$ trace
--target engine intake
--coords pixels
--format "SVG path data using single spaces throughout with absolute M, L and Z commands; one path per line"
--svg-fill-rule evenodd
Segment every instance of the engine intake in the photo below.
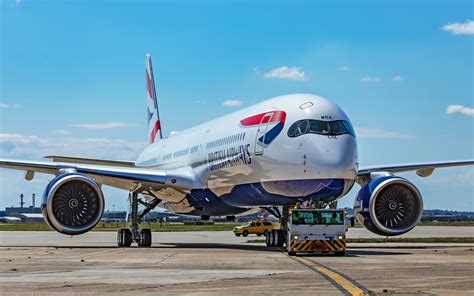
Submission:
M 423 212 L 423 202 L 421 194 L 413 184 L 404 178 L 393 176 L 383 176 L 375 178 L 361 188 L 354 203 L 354 211 L 360 223 L 372 232 L 380 235 L 389 236 L 401 235 L 413 229 L 420 220 Z
M 104 197 L 101 189 L 97 183 L 89 177 L 78 173 L 70 173 L 56 176 L 47 186 L 43 196 L 42 209 L 43 216 L 51 228 L 61 233 L 71 235 L 76 235 L 84 233 L 92 229 L 101 219 L 104 209 Z

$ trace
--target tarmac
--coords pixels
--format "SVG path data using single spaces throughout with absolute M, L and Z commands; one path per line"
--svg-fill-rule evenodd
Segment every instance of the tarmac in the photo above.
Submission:
M 92 232 L 72 238 L 52 232 L 0 232 L 0 295 L 74 295 L 106 294 L 123 295 L 137 294 L 162 295 L 315 295 L 404 294 L 443 294 L 459 295 L 474 294 L 474 244 L 351 244 L 345 257 L 323 254 L 289 257 L 283 249 L 266 247 L 263 243 L 253 243 L 258 237 L 236 237 L 230 232 L 183 232 L 153 233 L 153 244 L 151 248 L 118 248 L 115 244 L 116 234 L 112 232 Z M 410 236 L 447 236 L 473 236 L 474 227 L 417 227 Z M 348 237 L 365 237 L 364 229 L 349 229 Z

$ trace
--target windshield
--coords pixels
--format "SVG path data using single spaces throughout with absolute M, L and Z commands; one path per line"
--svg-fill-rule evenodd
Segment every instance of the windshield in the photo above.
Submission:
M 293 211 L 292 216 L 292 224 L 300 225 L 302 224 L 311 225 L 315 224 L 332 225 L 337 225 L 344 224 L 343 212 L 331 211 Z
M 288 130 L 288 137 L 297 137 L 309 133 L 322 135 L 333 136 L 348 134 L 355 136 L 355 133 L 350 123 L 344 120 L 331 121 L 327 121 L 315 120 L 303 119 L 305 120 L 299 120 L 292 124 Z

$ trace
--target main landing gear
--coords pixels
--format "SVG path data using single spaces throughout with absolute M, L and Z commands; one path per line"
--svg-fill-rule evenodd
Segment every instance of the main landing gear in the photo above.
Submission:
M 268 211 L 280 220 L 280 229 L 274 229 L 266 233 L 265 237 L 266 245 L 270 247 L 283 247 L 287 240 L 287 224 L 289 212 L 289 206 L 283 206 L 283 215 L 277 208 L 269 209 L 265 209 Z
M 135 192 L 131 192 L 129 196 L 130 204 L 130 213 L 131 219 L 130 224 L 130 228 L 120 229 L 117 234 L 117 243 L 119 247 L 130 247 L 133 242 L 137 243 L 139 247 L 150 247 L 152 243 L 152 234 L 150 229 L 140 229 L 139 225 L 141 221 L 141 219 L 159 203 L 158 199 L 154 200 L 151 202 L 145 202 L 138 198 L 138 194 Z M 138 211 L 138 205 L 139 203 L 145 206 L 145 208 L 140 214 Z

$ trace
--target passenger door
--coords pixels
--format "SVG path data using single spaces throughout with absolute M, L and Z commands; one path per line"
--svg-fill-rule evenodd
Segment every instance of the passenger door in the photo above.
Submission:
M 267 123 L 271 122 L 271 120 L 274 114 L 274 112 L 269 112 L 264 115 L 260 121 L 260 124 L 257 131 L 255 141 L 255 155 L 263 155 L 264 151 L 264 145 L 263 143 L 259 141 L 259 138 L 263 137 L 263 140 L 268 129 L 268 125 Z M 265 125 L 263 127 L 263 124 L 267 124 Z

